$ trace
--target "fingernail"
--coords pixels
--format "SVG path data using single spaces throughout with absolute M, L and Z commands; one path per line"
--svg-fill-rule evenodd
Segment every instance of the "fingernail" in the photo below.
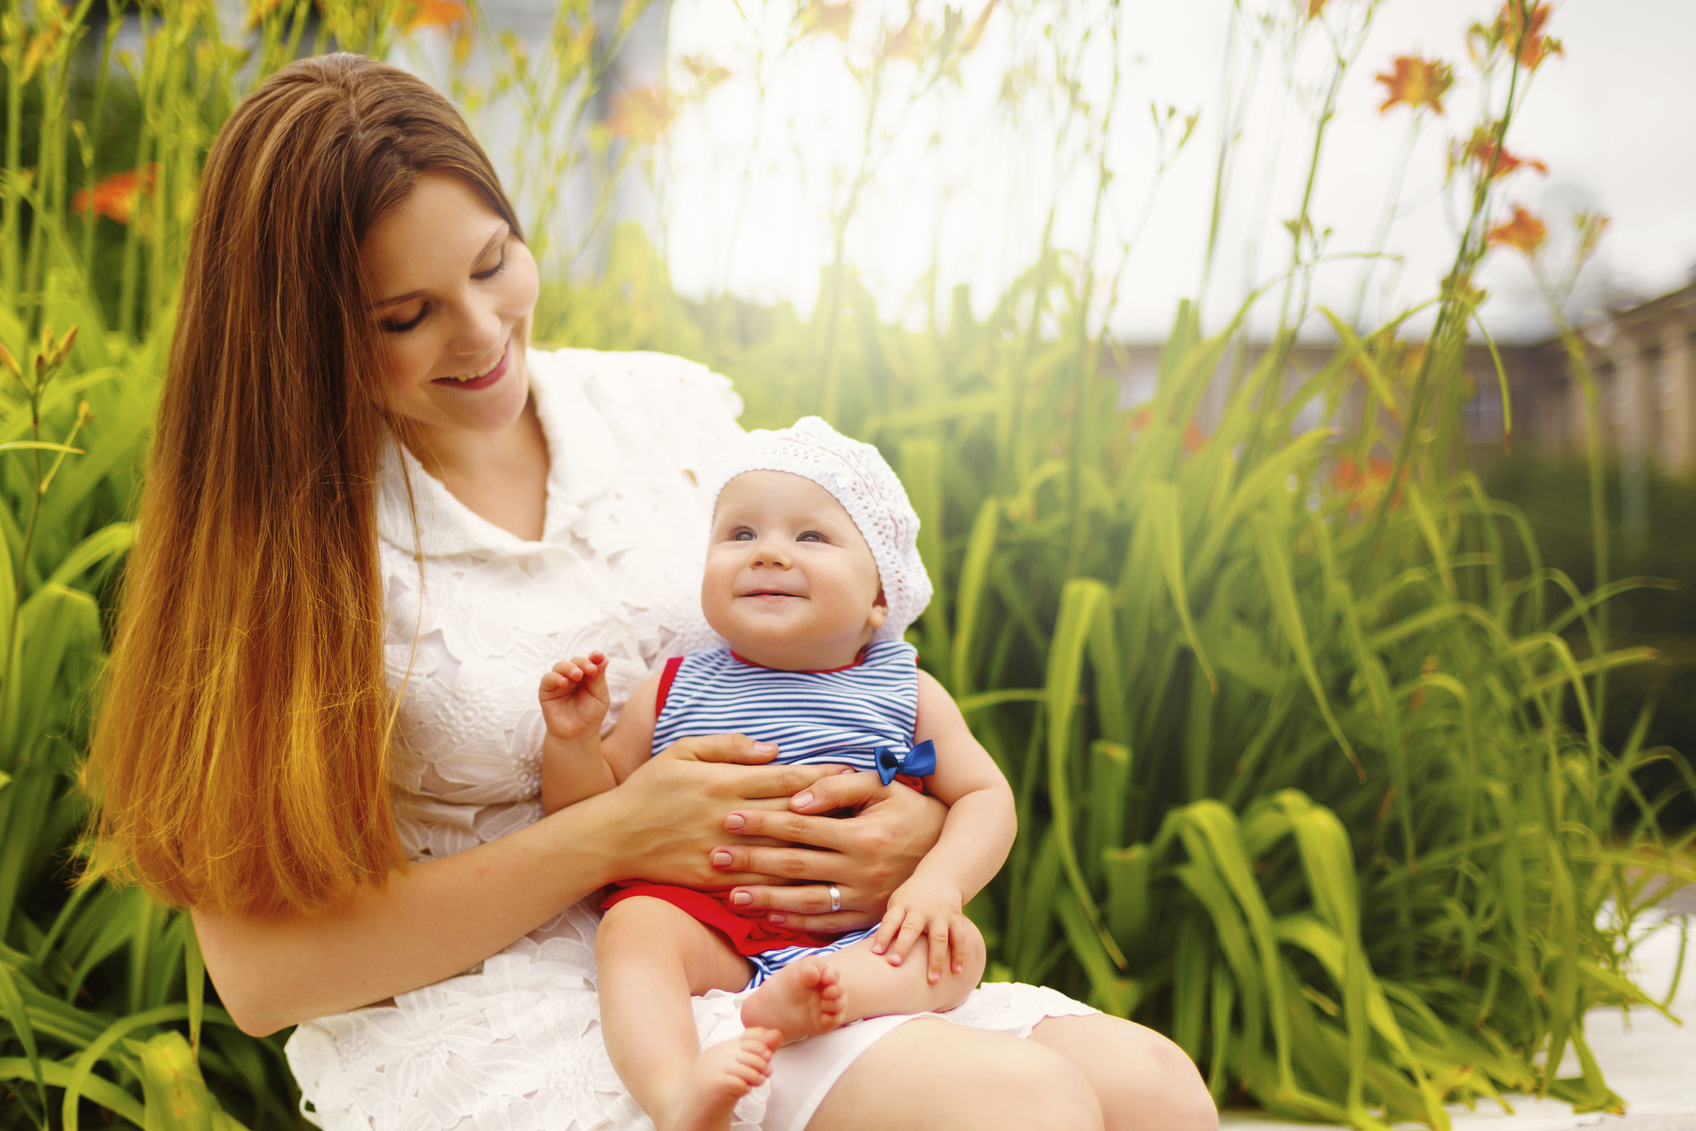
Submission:
M 714 867 L 728 867 L 732 862 L 732 858 L 730 853 L 726 851 L 717 851 L 711 854 L 711 861 Z
M 731 813 L 725 820 L 725 827 L 729 830 L 734 831 L 742 829 L 745 825 L 745 819 L 740 813 Z
M 813 803 L 813 795 L 811 791 L 804 791 L 793 796 L 792 801 L 792 807 L 805 807 Z
M 781 913 L 773 912 L 768 915 L 768 921 L 774 924 L 785 924 L 787 920 L 786 916 Z
M 754 752 L 763 754 L 776 753 L 779 747 L 776 744 L 767 742 L 756 742 L 753 747 Z
M 731 898 L 732 905 L 745 907 L 751 905 L 753 901 L 750 893 L 738 891 L 732 893 Z
M 899 965 L 902 960 L 902 956 L 898 954 L 892 954 L 889 960 L 892 965 Z

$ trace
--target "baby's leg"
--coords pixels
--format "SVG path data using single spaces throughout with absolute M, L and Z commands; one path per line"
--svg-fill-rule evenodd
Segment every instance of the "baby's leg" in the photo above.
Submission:
M 604 1042 L 617 1073 L 660 1131 L 726 1131 L 736 1101 L 768 1077 L 770 1057 L 781 1039 L 778 1032 L 751 1027 L 740 1037 L 700 1051 L 690 996 L 716 988 L 734 991 L 744 987 L 751 975 L 750 966 L 721 935 L 660 898 L 628 897 L 607 910 L 595 939 Z
M 744 1002 L 741 1015 L 745 1025 L 779 1029 L 786 1041 L 827 1032 L 847 1022 L 875 1016 L 948 1010 L 962 1003 L 981 980 L 985 963 L 985 944 L 974 925 L 953 937 L 954 955 L 965 967 L 961 972 L 945 970 L 939 982 L 930 983 L 924 949 L 928 940 L 920 939 L 901 965 L 891 965 L 888 954 L 873 954 L 869 937 L 840 950 L 803 957 L 775 973 Z

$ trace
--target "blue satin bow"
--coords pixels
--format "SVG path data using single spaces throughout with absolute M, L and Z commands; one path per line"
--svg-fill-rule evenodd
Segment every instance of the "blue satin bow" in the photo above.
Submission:
M 933 740 L 926 740 L 907 750 L 890 747 L 878 747 L 875 751 L 875 756 L 877 771 L 883 784 L 889 785 L 898 773 L 918 777 L 928 776 L 936 772 L 936 758 Z

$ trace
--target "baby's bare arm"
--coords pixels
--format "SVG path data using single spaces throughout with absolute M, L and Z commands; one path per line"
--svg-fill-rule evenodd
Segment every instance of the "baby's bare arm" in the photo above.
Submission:
M 926 780 L 930 792 L 950 806 L 940 839 L 915 870 L 915 878 L 921 875 L 941 879 L 959 888 L 964 899 L 969 901 L 998 872 L 1012 846 L 1017 829 L 1014 799 L 1010 786 L 990 755 L 972 735 L 956 703 L 933 677 L 920 670 L 915 741 L 933 740 L 938 751 L 936 772 Z
M 542 678 L 539 695 L 547 731 L 542 750 L 541 795 L 545 813 L 550 813 L 612 788 L 617 780 L 603 754 L 599 730 L 610 701 L 606 678 L 607 657 L 598 652 L 559 663 Z
M 888 963 L 898 966 L 921 937 L 928 937 L 928 981 L 940 986 L 950 973 L 963 973 L 970 963 L 975 930 L 964 913 L 964 905 L 996 874 L 1006 857 L 1017 829 L 1013 793 L 993 760 L 970 733 L 956 704 L 933 678 L 921 671 L 915 739 L 937 743 L 937 770 L 926 781 L 931 792 L 950 806 L 937 844 L 919 863 L 912 877 L 891 895 L 887 912 L 871 942 L 872 953 L 888 955 Z
M 657 712 L 657 691 L 661 676 L 656 673 L 642 683 L 627 702 L 614 728 L 601 742 L 602 755 L 618 782 L 622 782 L 650 759 Z

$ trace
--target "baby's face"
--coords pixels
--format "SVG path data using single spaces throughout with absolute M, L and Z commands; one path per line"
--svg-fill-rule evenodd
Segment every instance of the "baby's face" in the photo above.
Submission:
M 865 539 L 840 503 L 828 491 L 806 478 L 785 472 L 752 471 L 733 478 L 718 498 L 702 587 L 702 605 L 707 621 L 741 657 L 764 666 L 789 670 L 829 670 L 850 665 L 886 616 L 876 565 Z

